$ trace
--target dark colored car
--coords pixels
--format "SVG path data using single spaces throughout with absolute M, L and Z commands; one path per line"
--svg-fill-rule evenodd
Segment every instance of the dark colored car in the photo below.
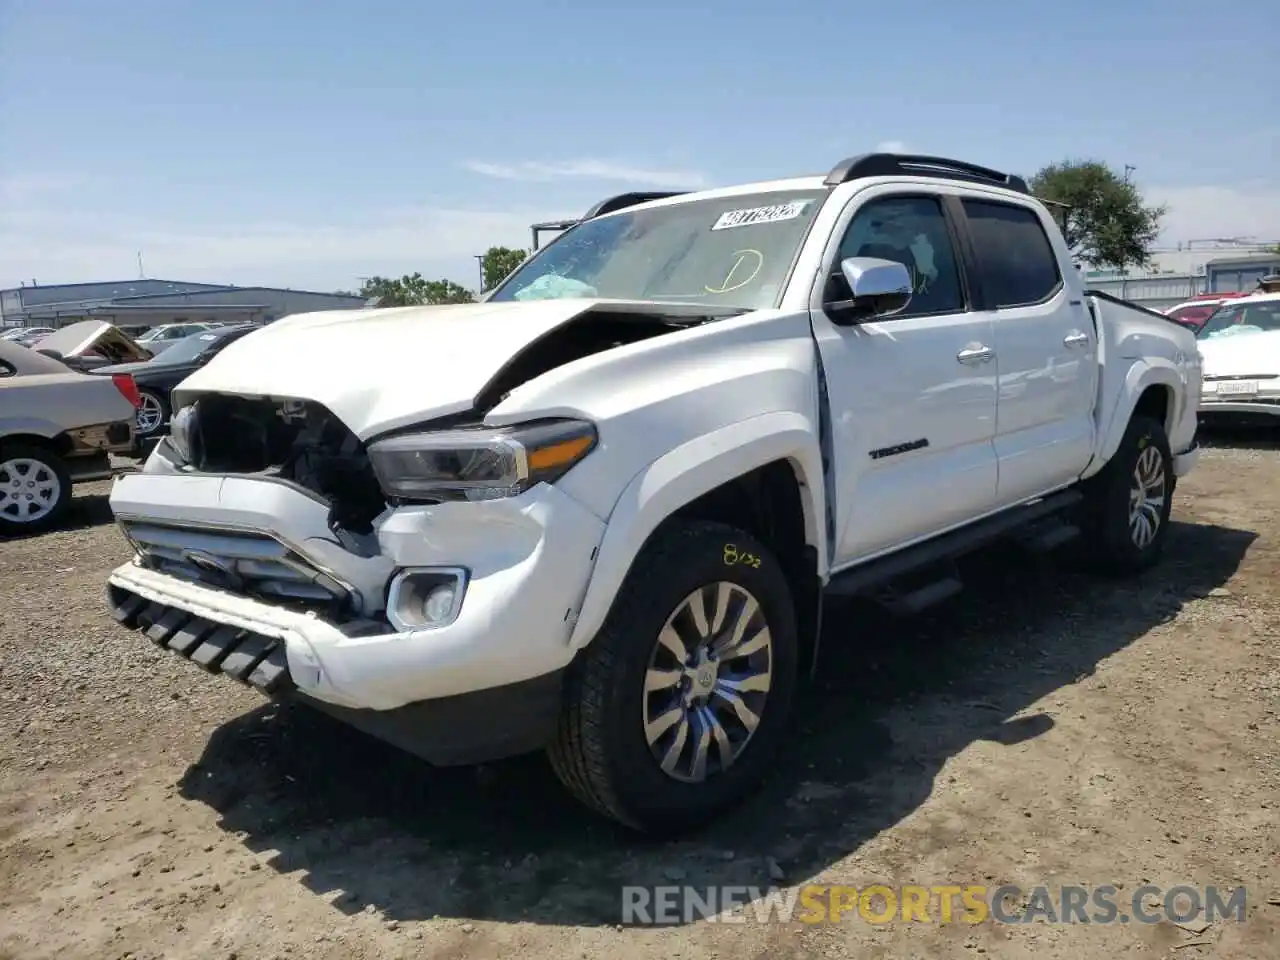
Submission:
M 214 329 L 194 334 L 179 340 L 152 360 L 99 367 L 91 372 L 104 375 L 129 374 L 138 388 L 140 399 L 135 434 L 140 446 L 149 446 L 148 442 L 163 435 L 171 413 L 170 393 L 181 381 L 206 364 L 219 352 L 231 343 L 260 327 L 247 324 Z

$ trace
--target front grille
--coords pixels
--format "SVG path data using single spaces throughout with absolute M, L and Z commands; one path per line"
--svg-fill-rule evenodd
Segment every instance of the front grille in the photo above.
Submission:
M 149 522 L 123 520 L 121 527 L 138 552 L 143 566 L 169 576 L 296 609 L 340 615 L 346 612 L 352 598 L 348 589 L 284 543 L 266 534 L 184 527 Z
M 1201 408 L 1219 403 L 1246 404 L 1256 406 L 1280 406 L 1280 398 L 1248 396 L 1216 395 L 1206 395 L 1201 402 Z
M 283 641 L 247 630 L 215 623 L 174 607 L 152 602 L 121 587 L 109 585 L 108 601 L 115 618 L 126 627 L 140 631 L 159 646 L 192 661 L 212 673 L 222 673 L 267 695 L 282 695 L 293 688 Z

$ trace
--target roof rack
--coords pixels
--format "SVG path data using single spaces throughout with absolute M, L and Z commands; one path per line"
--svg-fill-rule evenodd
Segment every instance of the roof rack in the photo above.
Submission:
M 588 210 L 583 219 L 590 219 L 643 203 L 682 195 L 688 191 L 666 191 L 664 192 L 631 192 L 618 195 L 608 198 L 598 203 Z
M 965 162 L 934 156 L 888 153 L 869 153 L 844 159 L 830 170 L 823 182 L 828 186 L 835 186 L 865 177 L 903 175 L 959 179 L 992 184 L 1023 193 L 1030 193 L 1024 178 Z

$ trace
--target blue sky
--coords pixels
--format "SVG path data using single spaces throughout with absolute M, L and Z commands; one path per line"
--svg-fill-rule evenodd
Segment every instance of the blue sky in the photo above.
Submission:
M 334 289 L 356 287 L 360 276 L 413 271 L 474 283 L 475 255 L 493 243 L 525 245 L 530 221 L 572 215 L 609 193 L 645 186 L 699 186 L 824 171 L 842 156 L 894 143 L 1025 173 L 1069 156 L 1135 166 L 1135 178 L 1151 198 L 1171 204 L 1165 237 L 1172 240 L 1251 235 L 1280 241 L 1280 88 L 1268 48 L 1280 31 L 1280 7 L 1272 0 L 1045 3 L 913 3 L 844 6 L 815 0 L 588 3 L 476 0 L 455 4 L 384 0 L 0 0 L 0 287 L 34 277 L 44 284 L 136 276 L 138 249 L 150 277 Z

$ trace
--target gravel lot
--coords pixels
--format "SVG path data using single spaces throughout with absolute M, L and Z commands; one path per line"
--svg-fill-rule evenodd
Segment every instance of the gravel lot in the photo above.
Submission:
M 222 678 L 209 676 L 114 625 L 103 608 L 103 578 L 127 553 L 111 525 L 104 484 L 81 491 L 71 530 L 0 544 L 0 960 L 151 958 L 572 958 L 1013 957 L 1268 958 L 1280 956 L 1280 662 L 1275 640 L 1280 604 L 1280 452 L 1232 439 L 1211 450 L 1179 490 L 1166 563 L 1136 584 L 1083 579 L 1061 563 L 1026 563 L 993 552 L 969 564 L 974 588 L 924 619 L 895 622 L 861 606 L 839 609 L 828 621 L 819 691 L 801 712 L 794 745 L 763 795 L 704 835 L 678 844 L 645 843 L 592 819 L 564 796 L 538 757 L 476 770 L 436 771 L 305 709 L 273 706 Z M 801 882 L 959 884 L 1246 884 L 1248 919 L 1198 931 L 1168 923 L 1099 926 L 895 923 L 874 927 L 851 914 L 839 925 L 697 923 L 661 928 L 618 928 L 620 884 L 764 884 Z

